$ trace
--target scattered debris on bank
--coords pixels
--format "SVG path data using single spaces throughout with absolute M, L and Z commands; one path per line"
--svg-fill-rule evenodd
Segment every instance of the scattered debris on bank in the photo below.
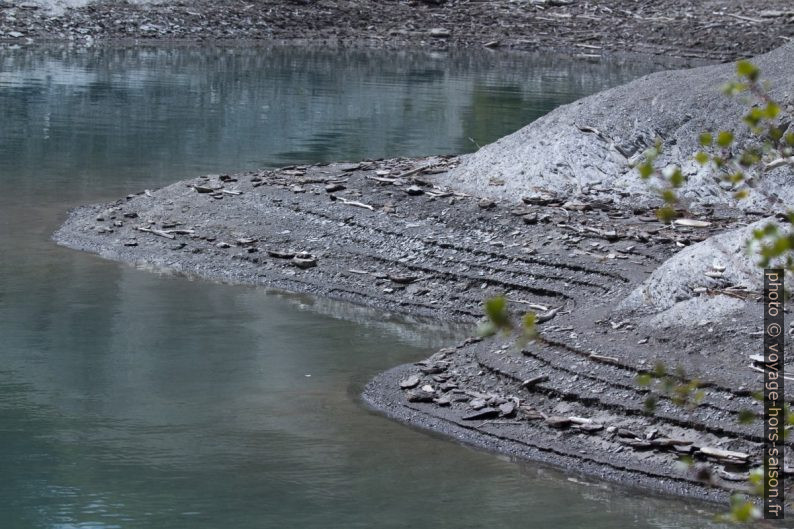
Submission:
M 629 52 L 718 60 L 725 60 L 766 52 L 794 37 L 794 11 L 786 0 L 769 0 L 762 3 L 740 0 L 713 2 L 604 0 L 599 2 L 534 0 L 476 2 L 465 0 L 450 0 L 441 2 L 340 0 L 305 1 L 279 0 L 258 3 L 246 0 L 133 1 L 129 2 L 66 0 L 0 0 L 0 40 L 16 43 L 54 41 L 88 44 L 98 41 L 211 41 L 303 40 L 396 47 L 417 46 L 438 49 L 453 47 L 477 47 L 539 51 L 560 50 L 595 59 L 605 52 Z
M 77 208 L 54 237 L 61 244 L 152 269 L 234 283 L 251 284 L 349 301 L 385 310 L 450 321 L 477 322 L 483 298 L 504 293 L 516 311 L 537 311 L 542 339 L 519 349 L 501 339 L 470 339 L 456 348 L 445 348 L 426 361 L 388 371 L 368 386 L 364 396 L 372 405 L 401 420 L 446 433 L 477 445 L 543 461 L 607 479 L 704 499 L 719 500 L 738 488 L 757 454 L 760 433 L 734 420 L 743 409 L 756 406 L 750 394 L 761 374 L 751 369 L 725 370 L 726 365 L 752 364 L 745 356 L 762 320 L 749 313 L 729 330 L 713 321 L 663 334 L 640 319 L 621 316 L 613 309 L 663 262 L 681 250 L 737 225 L 738 211 L 705 206 L 689 214 L 699 222 L 663 224 L 647 209 L 583 197 L 565 201 L 549 196 L 527 196 L 521 204 L 471 196 L 437 184 L 460 162 L 454 157 L 365 161 L 358 163 L 286 167 L 234 175 L 210 175 L 129 196 L 114 203 Z M 647 390 L 634 384 L 635 377 L 661 359 L 680 365 L 707 382 L 704 404 L 687 413 L 663 398 L 653 416 L 643 414 Z M 696 475 L 682 474 L 674 463 L 679 454 L 691 454 L 715 486 L 705 488 Z M 702 297 L 728 295 L 713 289 L 701 292 Z

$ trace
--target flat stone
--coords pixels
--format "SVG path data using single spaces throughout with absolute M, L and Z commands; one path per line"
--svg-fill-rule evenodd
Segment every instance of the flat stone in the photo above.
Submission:
M 267 250 L 268 255 L 275 258 L 284 259 L 291 259 L 295 257 L 296 253 L 292 251 L 289 251 L 274 249 Z
M 538 205 L 543 206 L 548 205 L 557 201 L 557 200 L 553 195 L 545 193 L 537 193 L 535 194 L 529 195 L 522 197 L 522 201 L 526 204 L 531 205 Z
M 546 423 L 550 426 L 554 428 L 566 428 L 568 427 L 573 423 L 569 417 L 557 416 L 550 416 L 546 419 Z
M 410 390 L 406 392 L 406 397 L 409 402 L 433 402 L 433 394 L 422 391 Z
M 523 222 L 526 224 L 530 225 L 537 224 L 538 222 L 538 215 L 534 213 L 530 213 L 523 216 L 522 217 Z
M 498 417 L 500 413 L 499 409 L 491 407 L 486 407 L 479 410 L 469 414 L 465 415 L 460 419 L 465 420 L 480 420 Z
M 408 275 L 388 275 L 389 279 L 393 282 L 399 284 L 403 284 L 405 285 L 410 284 L 418 280 L 418 276 Z
M 604 429 L 604 425 L 599 423 L 585 423 L 583 424 L 579 424 L 574 427 L 578 429 L 587 432 L 596 432 Z
M 448 406 L 451 404 L 451 397 L 447 395 L 437 398 L 434 402 L 438 405 L 443 407 Z
M 311 268 L 317 266 L 318 262 L 317 258 L 310 254 L 306 252 L 302 252 L 297 254 L 292 258 L 291 263 L 295 266 L 301 269 L 306 269 Z
M 416 387 L 420 383 L 420 379 L 418 375 L 412 375 L 407 378 L 400 381 L 400 387 L 403 389 L 408 389 Z
M 640 438 L 640 436 L 634 432 L 631 431 L 627 429 L 622 428 L 618 428 L 620 429 L 617 429 L 617 434 L 619 437 L 626 438 Z
M 646 450 L 647 449 L 653 448 L 653 444 L 650 441 L 633 439 L 622 438 L 620 441 L 621 443 L 636 449 Z
M 438 27 L 436 28 L 431 28 L 428 33 L 431 36 L 437 38 L 447 38 L 451 37 L 452 33 L 449 29 Z
M 469 406 L 474 409 L 477 410 L 484 408 L 486 406 L 486 402 L 485 399 L 479 398 L 474 398 L 476 399 L 473 399 L 469 402 Z

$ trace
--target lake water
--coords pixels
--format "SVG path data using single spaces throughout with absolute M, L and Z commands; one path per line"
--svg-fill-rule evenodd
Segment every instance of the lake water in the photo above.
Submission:
M 512 462 L 387 420 L 365 409 L 357 396 L 370 376 L 395 364 L 418 360 L 463 332 L 338 303 L 156 275 L 55 246 L 49 238 L 71 206 L 110 199 L 196 175 L 295 163 L 469 151 L 521 126 L 558 105 L 659 68 L 650 63 L 586 62 L 543 56 L 478 53 L 442 54 L 267 48 L 248 49 L 206 48 L 72 50 L 0 48 L 0 528 L 452 528 L 705 527 L 709 518 L 697 506 L 571 478 L 542 467 Z

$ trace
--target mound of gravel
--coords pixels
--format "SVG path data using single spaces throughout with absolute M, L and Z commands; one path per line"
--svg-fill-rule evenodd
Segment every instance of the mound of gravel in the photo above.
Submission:
M 734 63 L 689 69 L 654 73 L 623 86 L 608 90 L 559 108 L 520 130 L 466 157 L 458 168 L 442 178 L 445 185 L 478 195 L 514 200 L 540 193 L 573 197 L 584 195 L 624 203 L 653 202 L 655 193 L 630 165 L 659 137 L 664 140 L 663 155 L 658 162 L 662 167 L 669 163 L 681 164 L 688 179 L 680 194 L 693 204 L 734 204 L 732 193 L 713 168 L 702 168 L 690 159 L 699 150 L 698 137 L 702 131 L 736 130 L 738 147 L 746 143 L 751 133 L 740 121 L 748 108 L 748 101 L 723 95 L 720 88 L 737 77 Z M 771 94 L 791 115 L 794 90 L 794 43 L 753 59 L 771 85 Z M 765 173 L 747 199 L 735 205 L 746 209 L 769 208 L 774 203 L 794 204 L 794 170 L 788 165 Z
M 765 219 L 741 228 L 728 231 L 686 248 L 662 264 L 618 306 L 617 313 L 626 315 L 645 316 L 653 326 L 695 325 L 704 320 L 715 321 L 758 304 L 758 295 L 763 291 L 763 275 L 756 256 L 749 251 L 748 242 L 752 237 L 753 231 L 775 221 L 771 219 Z M 791 289 L 791 277 L 787 281 L 787 287 Z

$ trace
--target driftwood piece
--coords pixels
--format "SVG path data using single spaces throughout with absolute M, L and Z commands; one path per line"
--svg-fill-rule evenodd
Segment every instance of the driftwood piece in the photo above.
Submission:
M 430 163 L 404 172 L 398 175 L 397 174 L 397 178 L 405 178 L 422 172 L 428 169 L 435 167 L 438 163 Z
M 698 451 L 704 455 L 720 459 L 739 460 L 744 461 L 749 458 L 749 454 L 741 452 L 725 450 L 713 447 L 703 446 Z
M 589 356 L 590 359 L 595 361 L 612 364 L 619 365 L 619 361 L 618 358 L 591 353 Z
M 169 239 L 175 239 L 174 235 L 166 231 L 157 229 L 141 227 L 136 227 L 136 230 L 143 232 L 150 233 Z
M 341 197 L 336 197 L 336 200 L 340 201 L 343 204 L 361 208 L 373 211 L 376 209 L 371 205 L 356 201 L 352 201 Z
M 549 377 L 546 375 L 540 375 L 522 382 L 522 387 L 529 389 L 540 383 L 548 381 Z

